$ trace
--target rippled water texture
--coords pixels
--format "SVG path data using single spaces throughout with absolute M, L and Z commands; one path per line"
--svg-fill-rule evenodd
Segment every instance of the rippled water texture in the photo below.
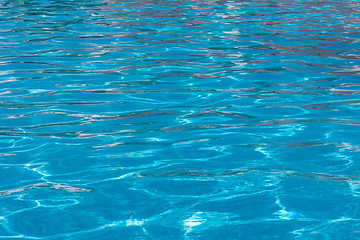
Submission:
M 356 0 L 254 0 L 250 1 L 222 0 L 217 1 L 167 0 L 123 1 L 113 0 L 3 0 L 0 4 L 0 236 L 4 239 L 127 239 L 240 239 L 244 240 L 275 239 L 360 239 L 360 43 L 360 2 Z

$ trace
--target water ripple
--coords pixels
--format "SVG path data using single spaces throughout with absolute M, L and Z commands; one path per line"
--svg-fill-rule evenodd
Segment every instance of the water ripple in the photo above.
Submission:
M 153 0 L 131 1 L 126 0 L 80 1 L 3 0 L 0 4 L 0 172 L 0 238 L 49 239 L 321 239 L 354 239 L 359 237 L 359 174 L 360 144 L 359 140 L 360 70 L 360 3 L 355 0 L 281 0 L 277 1 L 263 0 L 233 1 L 229 0 Z

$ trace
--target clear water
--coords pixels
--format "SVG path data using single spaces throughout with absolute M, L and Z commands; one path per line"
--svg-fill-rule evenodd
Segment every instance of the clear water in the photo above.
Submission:
M 265 239 L 360 239 L 360 49 L 360 2 L 356 0 L 249 0 L 245 1 L 227 0 L 212 1 L 170 0 L 123 1 L 113 0 L 5 0 L 0 3 L 0 234 L 3 239 L 236 239 L 254 240 Z

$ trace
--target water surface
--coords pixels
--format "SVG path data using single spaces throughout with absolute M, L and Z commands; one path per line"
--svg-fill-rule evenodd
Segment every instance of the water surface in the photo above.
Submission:
M 119 1 L 115 0 L 75 1 L 53 0 L 12 0 L 0 2 L 0 238 L 45 239 L 277 239 L 360 239 L 360 112 L 360 2 L 356 0 L 285 0 L 209 1 L 173 0 Z

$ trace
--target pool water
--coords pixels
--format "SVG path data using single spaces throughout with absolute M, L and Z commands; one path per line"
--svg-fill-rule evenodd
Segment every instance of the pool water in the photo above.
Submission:
M 4 0 L 0 4 L 0 237 L 4 239 L 183 239 L 239 239 L 243 240 L 278 239 L 360 239 L 360 2 L 356 0 L 243 0 L 144 0 L 140 1 L 96 0 Z

